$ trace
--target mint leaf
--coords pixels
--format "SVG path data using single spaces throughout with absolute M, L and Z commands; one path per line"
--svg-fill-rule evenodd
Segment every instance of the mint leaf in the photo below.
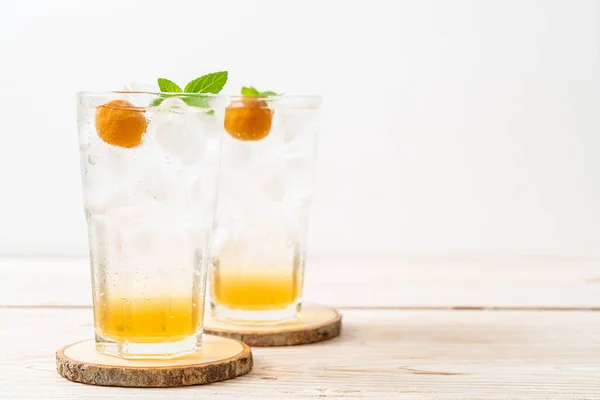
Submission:
M 165 99 L 164 97 L 157 97 L 151 102 L 150 106 L 153 107 L 159 106 Z
M 277 96 L 277 93 L 276 93 L 272 91 L 267 91 L 259 92 L 256 88 L 252 87 L 242 87 L 241 92 L 242 96 L 260 96 L 264 97 L 273 96 Z
M 198 107 L 203 108 L 210 108 L 210 106 L 207 98 L 195 96 L 182 96 L 181 98 L 184 102 L 190 106 Z
M 175 83 L 174 82 L 164 78 L 158 78 L 158 85 L 161 92 L 169 92 L 167 93 L 176 92 L 182 92 L 182 89 Z
M 161 92 L 175 93 L 176 92 L 182 92 L 182 89 L 174 82 L 164 78 L 158 78 L 158 85 Z M 159 105 L 167 98 L 172 96 L 163 95 L 159 95 L 161 96 L 156 98 L 151 102 L 150 106 L 155 107 Z
M 184 91 L 174 82 L 164 78 L 158 78 L 158 84 L 161 94 L 151 102 L 150 106 L 155 107 L 160 105 L 166 98 L 175 97 L 180 97 L 187 105 L 202 108 L 210 108 L 209 99 L 206 97 L 185 95 L 188 93 L 209 93 L 216 94 L 220 92 L 226 83 L 228 76 L 228 71 L 222 71 L 204 75 L 192 81 L 187 84 Z M 209 115 L 214 115 L 214 110 L 209 110 L 205 113 Z M 165 93 L 181 93 L 181 95 L 169 94 Z
M 190 106 L 202 108 L 210 108 L 209 99 L 205 97 L 195 96 L 188 96 L 186 97 L 182 97 L 183 101 Z M 205 114 L 210 115 L 214 115 L 214 110 L 211 109 L 207 111 L 206 110 Z
M 211 93 L 215 94 L 219 93 L 224 86 L 227 81 L 228 75 L 228 71 L 222 71 L 220 72 L 210 73 L 195 79 L 188 83 L 185 87 L 184 91 L 191 93 Z
M 241 92 L 242 95 L 245 96 L 258 96 L 259 94 L 258 90 L 253 87 L 242 87 Z
M 185 94 L 180 95 L 161 95 L 164 97 L 159 97 L 153 100 L 150 105 L 151 107 L 155 107 L 160 105 L 165 99 L 174 97 L 178 97 L 182 99 L 187 105 L 195 107 L 204 108 L 211 108 L 207 98 L 194 96 L 185 96 Z M 211 109 L 207 111 L 206 110 L 205 114 L 213 116 L 215 111 Z

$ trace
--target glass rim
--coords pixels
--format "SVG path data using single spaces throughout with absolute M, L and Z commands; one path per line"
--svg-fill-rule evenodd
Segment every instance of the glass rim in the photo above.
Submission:
M 207 93 L 171 92 L 136 91 L 116 90 L 100 91 L 87 90 L 83 91 L 77 91 L 76 94 L 79 97 L 88 97 L 108 95 L 153 95 L 158 97 L 162 96 L 175 97 L 187 97 L 210 98 L 218 98 L 222 97 L 229 98 L 249 98 L 272 99 L 290 98 L 295 99 L 302 98 L 319 99 L 323 98 L 321 94 L 313 93 L 293 92 L 270 96 L 248 96 L 240 94 L 227 94 L 221 93 L 217 94 Z

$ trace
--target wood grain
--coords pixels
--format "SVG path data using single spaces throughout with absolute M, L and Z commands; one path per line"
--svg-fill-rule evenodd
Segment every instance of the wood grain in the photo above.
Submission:
M 600 308 L 600 260 L 552 257 L 520 257 L 507 259 L 405 259 L 392 262 L 384 261 L 309 261 L 306 268 L 305 299 L 310 302 L 325 304 L 334 308 L 347 307 L 370 308 L 374 307 L 431 308 L 469 307 L 510 308 Z M 91 306 L 89 266 L 86 258 L 0 258 L 0 282 L 7 282 L 0 291 L 0 306 L 75 306 Z
M 106 386 L 133 387 L 171 387 L 208 384 L 238 377 L 249 372 L 252 367 L 252 354 L 250 348 L 243 343 L 236 340 L 208 335 L 204 335 L 203 340 L 202 350 L 193 355 L 185 357 L 166 360 L 126 360 L 97 353 L 93 340 L 81 341 L 64 347 L 57 351 L 56 356 L 57 372 L 70 381 L 93 385 Z
M 55 372 L 53 354 L 60 345 L 93 335 L 91 310 L 35 309 L 0 309 L 0 399 L 145 399 L 302 399 L 424 399 L 457 400 L 461 399 L 596 400 L 600 399 L 600 313 L 576 311 L 452 311 L 344 310 L 344 335 L 335 340 L 307 346 L 253 348 L 255 365 L 251 372 L 237 379 L 204 386 L 174 389 L 132 389 L 76 385 L 63 379 Z
M 237 324 L 213 319 L 210 312 L 205 314 L 204 328 L 205 332 L 239 340 L 251 346 L 256 347 L 285 346 L 316 343 L 334 338 L 341 334 L 342 318 L 336 310 L 328 307 L 312 304 L 304 304 L 298 319 L 277 325 L 260 324 L 252 325 Z
M 406 259 L 395 262 L 308 262 L 306 278 L 306 299 L 339 307 L 344 316 L 344 334 L 338 339 L 306 346 L 254 348 L 254 370 L 240 378 L 198 387 L 155 389 L 132 389 L 75 385 L 63 379 L 55 372 L 53 354 L 55 348 L 93 335 L 88 265 L 86 259 L 0 259 L 0 399 L 201 399 L 320 399 L 324 398 L 365 399 L 516 400 L 600 400 L 600 312 L 592 311 L 600 309 L 600 260 L 532 257 L 498 260 L 467 259 L 441 260 Z

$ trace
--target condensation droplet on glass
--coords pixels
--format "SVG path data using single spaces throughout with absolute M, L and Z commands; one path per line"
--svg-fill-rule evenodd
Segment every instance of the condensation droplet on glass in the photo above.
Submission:
M 150 298 L 151 297 L 147 296 L 146 295 L 145 300 L 150 300 Z
M 88 155 L 88 163 L 92 165 L 95 165 L 97 163 L 98 157 L 95 155 Z
M 196 303 L 193 303 L 192 306 L 195 307 L 196 307 Z

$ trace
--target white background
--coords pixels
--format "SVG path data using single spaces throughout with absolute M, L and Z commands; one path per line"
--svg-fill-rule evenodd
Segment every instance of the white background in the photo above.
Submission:
M 128 81 L 152 82 L 161 75 L 183 83 L 208 71 L 230 70 L 229 93 L 246 84 L 274 90 L 320 91 L 324 96 L 319 165 L 319 187 L 312 218 L 309 253 L 316 258 L 374 258 L 413 255 L 535 255 L 600 256 L 600 217 L 600 4 L 595 1 L 574 0 L 552 1 L 424 1 L 232 0 L 190 1 L 3 0 L 0 15 L 0 254 L 86 255 L 86 232 L 81 202 L 74 92 L 85 89 L 119 89 Z

